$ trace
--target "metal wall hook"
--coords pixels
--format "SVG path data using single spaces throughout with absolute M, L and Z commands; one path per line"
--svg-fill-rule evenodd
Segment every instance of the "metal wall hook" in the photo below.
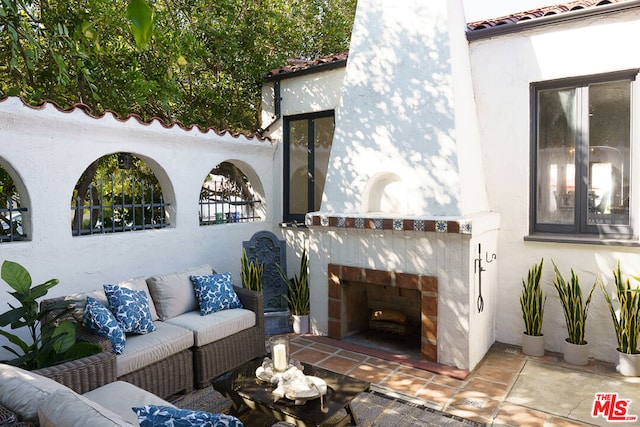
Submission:
M 474 261 L 474 273 L 478 273 L 478 294 L 477 305 L 478 313 L 482 312 L 484 308 L 484 300 L 482 294 L 482 272 L 487 270 L 482 266 L 483 259 L 481 253 L 481 244 L 478 244 L 478 257 Z M 488 252 L 486 252 L 484 261 L 487 263 L 490 263 L 497 258 L 494 252 L 490 257 Z

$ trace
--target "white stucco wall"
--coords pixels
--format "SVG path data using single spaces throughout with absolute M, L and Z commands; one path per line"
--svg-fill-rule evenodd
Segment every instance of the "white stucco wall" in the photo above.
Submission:
M 339 67 L 321 73 L 281 79 L 280 92 L 281 100 L 281 117 L 276 121 L 274 99 L 273 82 L 268 82 L 262 86 L 262 105 L 261 114 L 262 126 L 273 125 L 263 134 L 277 141 L 282 141 L 283 134 L 282 117 L 333 110 L 338 111 L 340 107 L 340 100 L 345 72 L 345 67 Z M 308 234 L 306 228 L 281 228 L 277 234 L 287 241 L 287 271 L 291 274 L 299 270 L 299 258 L 304 247 L 309 251 L 308 242 Z M 274 176 L 274 188 L 281 189 L 283 185 L 283 178 L 282 174 L 283 164 L 282 144 L 277 144 L 273 160 Z M 279 217 L 273 220 L 277 223 L 282 221 L 282 212 L 283 196 L 282 191 L 277 191 L 273 195 Z
M 523 241 L 529 230 L 530 152 L 530 83 L 561 78 L 640 68 L 640 51 L 634 41 L 640 37 L 640 11 L 636 10 L 593 18 L 582 19 L 472 42 L 470 47 L 474 86 L 482 140 L 483 159 L 491 209 L 501 214 L 502 224 L 498 242 L 500 256 L 499 285 L 499 306 L 497 322 L 497 341 L 518 344 L 524 327 L 518 301 L 522 279 L 532 265 L 544 257 L 543 289 L 548 296 L 543 327 L 547 350 L 560 351 L 567 334 L 561 309 L 552 281 L 552 259 L 566 276 L 573 267 L 581 280 L 583 290 L 591 286 L 599 274 L 612 290 L 612 271 L 618 259 L 627 273 L 640 274 L 640 248 L 613 244 L 593 245 L 529 242 Z M 616 342 L 611 319 L 600 290 L 596 289 L 586 325 L 586 338 L 591 347 L 591 356 L 601 360 L 614 361 Z M 631 208 L 636 234 L 638 230 L 639 187 L 638 126 L 640 109 L 636 89 L 634 107 L 635 134 L 632 143 L 633 204 Z
M 272 167 L 276 143 L 227 134 L 221 136 L 212 131 L 205 134 L 196 129 L 186 131 L 177 126 L 167 130 L 158 123 L 144 125 L 133 119 L 124 122 L 116 120 L 109 114 L 99 119 L 92 118 L 79 110 L 69 113 L 60 112 L 50 104 L 40 110 L 26 107 L 15 97 L 0 102 L 0 164 L 12 173 L 14 181 L 19 182 L 24 204 L 28 207 L 27 228 L 31 241 L 0 244 L 0 260 L 17 261 L 29 270 L 35 283 L 41 283 L 51 278 L 58 278 L 61 283 L 50 291 L 49 296 L 63 295 L 74 292 L 100 288 L 104 283 L 112 283 L 139 276 L 148 276 L 207 263 L 218 271 L 230 271 L 235 284 L 240 284 L 239 272 L 242 243 L 259 230 L 276 231 L 281 212 L 274 200 L 274 175 L 281 175 Z M 71 235 L 71 198 L 73 189 L 80 176 L 90 163 L 104 155 L 121 151 L 133 153 L 147 162 L 160 180 L 165 198 L 170 204 L 170 228 L 156 230 L 77 237 Z M 267 213 L 266 221 L 208 226 L 199 226 L 198 203 L 200 189 L 209 171 L 221 161 L 232 161 L 241 167 L 262 191 Z M 0 313 L 8 308 L 10 286 L 0 281 Z

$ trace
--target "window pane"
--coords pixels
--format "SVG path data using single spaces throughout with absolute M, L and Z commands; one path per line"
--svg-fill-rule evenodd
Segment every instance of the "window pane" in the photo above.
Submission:
M 587 220 L 588 224 L 629 225 L 630 120 L 630 81 L 619 81 L 607 83 L 589 85 L 589 142 L 588 199 Z
M 334 118 L 333 117 L 320 118 L 315 120 L 315 130 L 314 153 L 315 166 L 314 173 L 314 211 L 320 210 L 322 197 L 325 183 L 334 131 Z
M 576 93 L 574 88 L 562 89 L 543 90 L 539 92 L 538 107 L 537 176 L 537 204 L 536 208 L 537 222 L 543 224 L 574 224 L 575 194 L 575 158 L 576 136 L 575 126 L 576 110 Z
M 290 135 L 289 148 L 290 152 L 289 156 L 290 174 L 289 179 L 290 183 L 289 198 L 289 213 L 295 215 L 305 215 L 308 211 L 308 120 L 298 120 L 290 122 Z

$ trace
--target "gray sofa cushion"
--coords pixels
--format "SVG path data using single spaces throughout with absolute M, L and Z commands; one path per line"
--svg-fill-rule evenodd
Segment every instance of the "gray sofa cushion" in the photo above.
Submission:
M 103 289 L 98 289 L 88 292 L 78 293 L 67 296 L 66 299 L 79 301 L 74 306 L 74 311 L 73 315 L 77 320 L 81 322 L 87 296 L 91 296 L 109 308 L 109 304 L 107 298 Z M 145 278 L 143 276 L 127 280 L 117 283 L 117 285 L 128 289 L 137 290 L 141 290 L 146 293 L 149 304 L 149 309 L 151 313 L 152 321 L 159 320 L 159 317 Z
M 182 314 L 188 312 L 198 309 L 198 305 L 193 285 L 190 279 L 190 275 L 208 275 L 212 274 L 212 268 L 208 263 L 197 267 L 177 272 L 152 276 L 146 279 L 152 297 L 160 320 L 166 320 Z
M 190 330 L 166 323 L 167 322 L 155 321 L 156 330 L 147 334 L 141 335 L 131 334 L 127 335 L 126 344 L 125 348 L 122 354 L 116 356 L 117 377 L 136 371 L 151 364 L 164 359 L 183 350 L 191 348 L 194 344 L 193 334 Z
M 128 427 L 138 425 L 136 417 L 134 424 L 122 417 L 115 412 L 107 409 L 98 403 L 68 389 L 66 390 L 59 390 L 53 393 L 44 401 L 40 405 L 38 410 L 40 427 L 83 427 L 87 426 L 96 427 Z
M 10 365 L 0 364 L 0 404 L 13 411 L 23 420 L 31 422 L 37 422 L 38 416 L 38 406 L 54 392 L 58 390 L 71 390 L 58 382 L 31 372 Z
M 138 425 L 138 418 L 136 414 L 132 409 L 134 407 L 148 405 L 158 405 L 176 407 L 172 404 L 145 390 L 139 388 L 129 383 L 121 381 L 117 381 L 105 385 L 99 388 L 86 393 L 83 396 L 99 404 L 106 409 L 119 414 L 123 418 L 134 425 Z
M 199 311 L 194 311 L 186 313 L 168 320 L 164 323 L 175 325 L 193 331 L 195 346 L 200 347 L 210 343 L 232 335 L 243 330 L 248 329 L 254 326 L 256 322 L 255 312 L 245 309 L 228 309 L 202 316 Z

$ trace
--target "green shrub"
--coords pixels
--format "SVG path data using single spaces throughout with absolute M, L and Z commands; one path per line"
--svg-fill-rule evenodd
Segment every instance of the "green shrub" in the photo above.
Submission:
M 58 279 L 51 279 L 39 285 L 32 286 L 32 280 L 28 271 L 18 263 L 7 261 L 3 261 L 0 276 L 15 292 L 8 292 L 21 304 L 17 306 L 9 305 L 11 309 L 0 315 L 0 328 L 9 326 L 13 330 L 26 327 L 30 336 L 30 343 L 4 329 L 0 329 L 0 337 L 4 336 L 13 346 L 3 345 L 3 348 L 16 356 L 16 358 L 2 362 L 30 370 L 38 369 L 99 353 L 102 349 L 98 344 L 76 341 L 76 332 L 72 323 L 68 320 L 59 321 L 70 312 L 69 301 L 60 301 L 40 310 L 37 299 L 45 296 L 51 288 L 58 284 Z

